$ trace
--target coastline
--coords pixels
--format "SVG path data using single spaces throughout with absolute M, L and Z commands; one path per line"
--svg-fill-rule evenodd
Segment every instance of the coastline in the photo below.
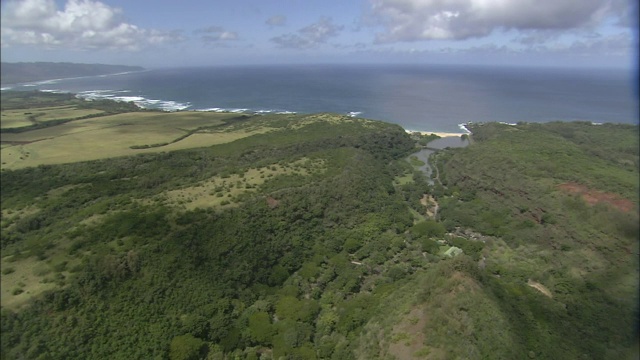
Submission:
M 466 133 L 462 133 L 442 132 L 422 131 L 418 131 L 406 130 L 406 132 L 410 134 L 413 133 L 419 133 L 422 135 L 428 135 L 433 134 L 442 137 L 459 137 L 463 135 L 469 135 Z
M 467 131 L 463 132 L 452 132 L 430 131 L 420 131 L 405 129 L 405 131 L 409 134 L 415 133 L 419 133 L 421 135 L 428 135 L 432 134 L 442 137 L 440 138 L 451 137 L 460 137 L 463 135 L 471 135 L 471 132 L 469 131 L 463 125 L 460 127 Z

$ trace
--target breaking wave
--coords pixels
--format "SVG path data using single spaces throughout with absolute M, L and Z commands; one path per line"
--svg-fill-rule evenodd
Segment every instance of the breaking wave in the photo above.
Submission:
M 121 94 L 131 92 L 128 90 L 121 90 L 117 91 L 111 90 L 92 90 L 90 91 L 81 91 L 76 94 L 77 97 L 87 100 L 98 100 L 105 99 L 124 102 L 132 102 L 141 108 L 150 109 L 158 109 L 166 111 L 174 111 L 183 110 L 188 108 L 192 105 L 189 102 L 185 103 L 169 100 L 150 99 L 140 96 L 126 96 Z

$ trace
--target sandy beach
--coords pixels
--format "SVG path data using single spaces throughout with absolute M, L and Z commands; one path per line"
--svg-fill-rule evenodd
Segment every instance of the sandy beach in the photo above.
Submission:
M 433 134 L 437 135 L 441 137 L 459 137 L 463 135 L 469 135 L 469 133 L 465 132 L 453 133 L 455 132 L 447 132 L 427 131 L 423 131 L 405 130 L 408 134 L 415 133 L 419 133 L 422 135 L 426 135 Z

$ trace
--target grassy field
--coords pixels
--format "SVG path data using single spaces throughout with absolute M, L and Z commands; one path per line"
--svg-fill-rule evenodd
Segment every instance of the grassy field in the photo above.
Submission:
M 11 309 L 17 309 L 28 303 L 31 298 L 38 295 L 47 290 L 55 288 L 56 284 L 53 279 L 50 266 L 44 262 L 36 259 L 35 257 L 22 260 L 16 264 L 11 261 L 12 256 L 10 255 L 3 258 L 1 263 L 2 273 L 2 287 L 0 290 L 0 301 L 3 307 Z
M 199 112 L 183 112 L 171 113 L 142 112 L 129 113 L 78 120 L 56 126 L 19 133 L 2 133 L 1 138 L 3 145 L 1 152 L 2 160 L 2 169 L 16 169 L 44 164 L 57 164 L 93 160 L 151 152 L 158 152 L 215 145 L 232 141 L 255 134 L 270 131 L 266 128 L 257 127 L 250 131 L 240 128 L 234 131 L 204 130 L 169 145 L 144 149 L 132 149 L 131 146 L 150 145 L 171 142 L 199 128 L 223 125 L 225 120 L 236 117 L 238 114 Z
M 298 175 L 305 176 L 315 173 L 325 172 L 324 162 L 320 159 L 313 159 L 304 158 L 287 164 L 274 164 L 267 166 L 248 169 L 240 174 L 233 174 L 225 176 L 217 176 L 193 186 L 169 191 L 158 197 L 166 199 L 168 205 L 183 207 L 188 210 L 199 208 L 218 207 L 232 204 L 238 202 L 241 195 L 256 191 L 258 187 L 268 180 L 280 175 Z
M 73 105 L 65 105 L 67 106 L 44 107 L 25 110 L 26 109 L 2 110 L 0 114 L 0 128 L 15 128 L 33 125 L 38 123 L 57 120 L 81 118 L 82 117 L 104 113 L 104 111 L 95 109 L 79 109 Z

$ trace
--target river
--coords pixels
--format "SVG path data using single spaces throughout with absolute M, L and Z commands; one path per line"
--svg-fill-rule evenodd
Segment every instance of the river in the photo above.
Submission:
M 434 185 L 431 176 L 433 169 L 429 161 L 430 155 L 436 151 L 447 148 L 454 148 L 465 147 L 469 145 L 469 140 L 457 137 L 445 137 L 432 141 L 428 143 L 428 148 L 424 148 L 417 152 L 410 155 L 416 157 L 425 164 L 416 168 L 423 172 L 427 178 L 430 185 Z

